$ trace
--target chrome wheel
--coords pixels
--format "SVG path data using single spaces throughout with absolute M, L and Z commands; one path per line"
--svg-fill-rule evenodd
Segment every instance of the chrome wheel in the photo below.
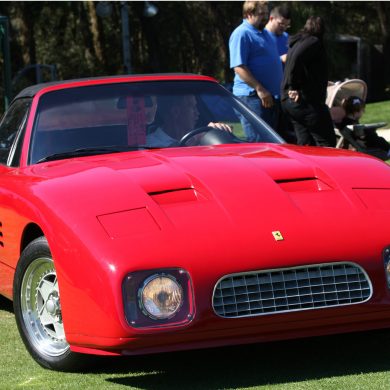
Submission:
M 36 362 L 46 368 L 64 371 L 78 371 L 92 363 L 91 357 L 87 358 L 82 354 L 72 352 L 66 338 L 61 310 L 60 289 L 58 284 L 57 275 L 49 245 L 45 237 L 41 236 L 29 243 L 23 251 L 16 268 L 13 286 L 13 303 L 16 323 L 22 339 L 27 349 Z
M 25 328 L 31 343 L 35 349 L 44 355 L 51 357 L 55 357 L 63 355 L 69 348 L 69 344 L 66 342 L 64 328 L 62 320 L 58 283 L 53 261 L 50 257 L 41 257 L 33 260 L 26 269 L 22 280 L 20 292 L 20 302 L 21 312 Z

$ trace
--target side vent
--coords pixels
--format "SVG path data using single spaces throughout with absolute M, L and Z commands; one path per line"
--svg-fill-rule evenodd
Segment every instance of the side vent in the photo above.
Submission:
M 3 236 L 3 226 L 1 220 L 0 223 L 0 248 L 3 248 L 4 247 Z

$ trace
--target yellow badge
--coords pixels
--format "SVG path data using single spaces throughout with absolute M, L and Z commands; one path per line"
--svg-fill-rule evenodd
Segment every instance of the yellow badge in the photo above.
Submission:
M 284 239 L 280 231 L 273 231 L 272 234 L 275 240 L 278 241 L 283 241 Z

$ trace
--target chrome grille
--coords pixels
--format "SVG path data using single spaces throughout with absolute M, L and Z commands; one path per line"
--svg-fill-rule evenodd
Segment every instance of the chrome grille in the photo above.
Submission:
M 372 296 L 372 286 L 367 274 L 358 265 L 351 263 L 329 263 L 318 265 L 235 274 L 223 277 L 216 285 L 213 296 L 213 309 L 218 316 L 231 318 L 262 315 L 286 312 L 340 306 L 361 303 L 366 301 Z

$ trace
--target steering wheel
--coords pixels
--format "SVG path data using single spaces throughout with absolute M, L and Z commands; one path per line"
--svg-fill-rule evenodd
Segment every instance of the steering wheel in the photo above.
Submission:
M 194 129 L 188 132 L 181 138 L 179 142 L 179 146 L 185 146 L 185 145 L 189 139 L 193 138 L 196 135 L 201 133 L 210 131 L 215 129 L 215 128 L 208 126 L 203 126 Z
M 239 138 L 231 132 L 218 128 L 210 126 L 202 126 L 186 133 L 179 141 L 179 146 L 185 146 L 189 139 L 200 133 L 206 133 L 200 139 L 198 144 L 204 146 L 209 145 L 232 144 L 242 143 L 246 143 L 247 141 Z
M 192 130 L 185 134 L 181 138 L 179 142 L 179 146 L 185 146 L 185 145 L 188 141 L 189 140 L 196 135 L 202 133 L 207 133 L 208 131 L 215 130 L 215 127 L 207 126 L 202 126 L 201 127 L 197 127 L 197 128 Z

